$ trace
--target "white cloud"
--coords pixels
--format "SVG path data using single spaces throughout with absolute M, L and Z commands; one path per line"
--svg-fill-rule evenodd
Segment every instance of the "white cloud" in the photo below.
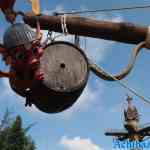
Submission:
M 15 91 L 14 93 L 10 86 L 9 81 L 9 79 L 5 78 L 0 79 L 2 80 L 2 85 L 3 89 L 1 90 L 3 90 L 1 94 L 1 99 L 5 98 L 9 96 L 10 97 L 16 96 Z
M 108 50 L 111 49 L 111 48 L 115 42 L 111 41 L 108 41 L 100 39 L 90 38 L 89 37 L 83 38 L 82 36 L 81 41 L 81 46 L 85 51 L 89 58 L 93 60 L 93 62 L 97 62 L 98 63 L 104 60 L 106 57 L 108 53 Z M 93 19 L 94 17 L 97 20 L 109 21 L 116 22 L 121 22 L 123 21 L 123 17 L 119 14 L 118 13 L 111 15 L 107 13 L 107 14 L 102 13 L 97 15 L 93 14 L 89 16 L 88 14 L 88 17 Z M 53 10 L 45 10 L 42 12 L 51 15 L 53 11 L 54 12 L 64 12 L 64 8 L 63 5 L 59 5 Z M 55 40 L 60 41 L 69 41 L 73 42 L 73 36 L 70 35 L 64 36 L 63 35 Z M 82 6 L 81 9 L 82 10 L 89 10 L 85 8 L 87 7 Z M 46 36 L 47 32 L 44 32 L 44 39 Z M 58 34 L 59 33 L 56 33 L 56 37 Z
M 53 13 L 58 12 L 64 12 L 64 8 L 63 5 L 60 4 L 56 6 L 55 9 L 51 10 L 46 9 L 41 12 L 44 14 L 49 15 L 53 15 Z
M 70 118 L 73 114 L 83 112 L 88 110 L 93 107 L 97 110 L 101 110 L 102 109 L 101 102 L 99 101 L 101 98 L 103 94 L 104 86 L 98 79 L 95 79 L 94 83 L 96 84 L 95 88 L 89 83 L 84 90 L 82 94 L 76 102 L 72 107 L 66 110 L 60 114 L 58 115 L 64 118 L 65 119 L 70 119 Z M 97 107 L 97 103 L 98 101 L 99 105 Z
M 69 119 L 76 114 L 81 112 L 85 112 L 89 110 L 90 108 L 94 107 L 96 111 L 101 111 L 103 107 L 102 108 L 101 102 L 100 100 L 103 94 L 104 85 L 98 80 L 100 79 L 95 79 L 94 83 L 97 85 L 94 87 L 91 86 L 91 84 L 88 84 L 83 92 L 79 98 L 73 106 L 62 112 L 55 115 L 56 117 L 67 120 Z M 33 113 L 31 114 L 39 117 L 40 117 L 41 112 L 33 105 L 31 106 L 33 107 L 29 107 L 25 108 L 28 112 Z M 96 104 L 98 103 L 99 105 Z
M 100 39 L 88 38 L 86 40 L 86 52 L 90 59 L 94 61 L 92 62 L 96 62 L 98 63 L 106 59 L 107 55 L 109 51 L 115 43 L 114 41 L 108 41 Z M 123 21 L 123 17 L 119 14 L 114 15 L 110 16 L 105 14 L 102 14 L 98 15 L 92 16 L 92 20 L 94 16 L 96 20 L 107 21 L 117 22 L 121 22 Z
M 30 106 L 32 107 L 25 107 L 26 111 L 28 111 L 28 112 L 33 114 L 34 115 L 38 114 L 36 115 L 38 115 L 39 112 L 40 114 L 40 110 L 34 105 Z
M 24 106 L 25 102 L 24 98 L 15 93 L 11 88 L 9 84 L 9 80 L 6 78 L 2 78 L 1 81 L 1 88 L 0 86 L 1 93 L 0 97 L 1 107 L 1 111 L 0 115 L 4 113 L 6 110 L 7 109 L 11 110 L 11 112 L 16 113 L 17 111 L 17 113 L 21 110 L 25 108 Z
M 1 99 L 7 100 L 6 99 L 10 101 L 10 100 L 13 101 L 19 101 L 25 99 L 13 91 L 10 85 L 9 80 L 8 78 L 3 78 L 1 79 L 2 81 L 2 88 Z
M 93 143 L 90 139 L 86 139 L 78 137 L 76 137 L 72 139 L 64 136 L 64 137 L 61 138 L 60 143 L 65 149 L 66 147 L 66 150 L 104 150 L 101 148 L 97 145 Z
M 109 109 L 109 112 L 112 113 L 121 113 L 124 109 L 126 105 L 125 103 L 119 103 Z

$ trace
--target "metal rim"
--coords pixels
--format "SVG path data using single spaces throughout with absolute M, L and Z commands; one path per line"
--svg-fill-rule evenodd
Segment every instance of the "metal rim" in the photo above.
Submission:
M 55 41 L 51 43 L 45 46 L 47 47 L 43 48 L 45 49 L 49 46 L 57 44 L 65 44 L 73 47 L 79 51 L 83 56 L 87 64 L 87 71 L 85 79 L 83 81 L 84 85 L 83 83 L 83 87 L 85 87 L 87 83 L 89 75 L 90 69 L 88 59 L 86 55 L 82 49 L 78 47 L 74 44 L 66 41 Z M 76 91 L 78 91 L 78 88 L 80 87 L 73 87 L 75 88 L 71 88 L 70 91 L 65 91 L 65 93 L 68 93 Z M 56 91 L 53 89 L 51 89 L 51 91 L 56 92 L 62 94 L 60 93 L 64 93 L 63 91 Z

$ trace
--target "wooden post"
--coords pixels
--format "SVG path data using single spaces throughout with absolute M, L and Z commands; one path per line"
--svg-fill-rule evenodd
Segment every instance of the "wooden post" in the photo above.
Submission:
M 67 16 L 66 21 L 66 23 L 69 34 L 75 34 L 75 35 L 91 37 L 95 38 L 99 38 L 107 40 L 111 40 L 125 43 L 136 44 L 140 42 L 145 40 L 147 34 L 148 28 L 146 27 L 138 26 L 131 23 L 120 23 L 105 21 L 99 21 L 92 19 L 76 16 Z M 53 31 L 62 33 L 61 20 L 61 16 L 55 16 L 41 15 L 37 17 L 39 21 L 41 26 L 41 29 Z M 24 22 L 35 28 L 36 26 L 37 16 L 36 16 L 32 14 L 26 14 L 23 19 L 24 19 Z

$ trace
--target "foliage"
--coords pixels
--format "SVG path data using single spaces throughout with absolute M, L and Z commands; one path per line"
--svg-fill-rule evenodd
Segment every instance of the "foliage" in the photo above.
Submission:
M 22 127 L 22 118 L 19 116 L 18 116 L 14 119 L 10 118 L 10 112 L 7 110 L 2 119 L 0 125 L 0 149 L 3 150 L 35 150 L 35 145 L 31 138 L 32 137 L 27 136 L 27 132 L 29 128 L 28 126 L 26 129 Z

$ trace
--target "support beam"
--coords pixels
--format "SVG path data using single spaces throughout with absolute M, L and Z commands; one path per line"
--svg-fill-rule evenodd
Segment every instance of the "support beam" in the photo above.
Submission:
M 108 40 L 116 41 L 125 43 L 136 44 L 140 42 L 145 40 L 148 31 L 148 27 L 144 27 L 135 25 L 131 23 L 120 23 L 105 21 L 99 21 L 92 19 L 82 17 L 78 16 L 67 16 L 66 23 L 69 34 L 77 34 L 75 35 L 90 37 L 103 39 Z M 37 17 L 41 25 L 41 29 L 46 30 L 48 30 L 62 33 L 61 20 L 61 16 L 55 16 L 41 15 Z M 24 22 L 35 28 L 36 26 L 36 24 L 37 16 L 35 16 L 32 14 L 26 14 L 23 19 L 24 19 Z

